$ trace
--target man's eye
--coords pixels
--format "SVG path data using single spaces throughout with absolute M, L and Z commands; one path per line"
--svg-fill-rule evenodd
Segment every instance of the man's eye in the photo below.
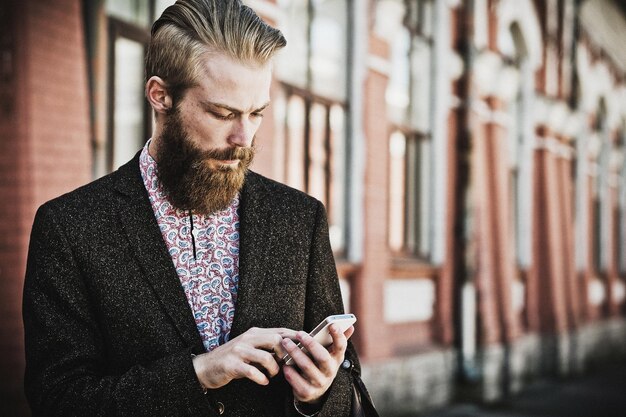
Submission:
M 225 115 L 218 113 L 213 113 L 213 115 L 217 118 L 221 120 L 231 120 L 235 117 L 233 113 L 230 113 Z
M 255 113 L 251 113 L 251 116 L 255 118 L 261 118 L 263 117 L 263 113 L 259 112 L 253 112 Z

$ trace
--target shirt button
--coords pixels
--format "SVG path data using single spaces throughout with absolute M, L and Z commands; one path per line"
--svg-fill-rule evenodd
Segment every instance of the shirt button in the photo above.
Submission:
M 224 414 L 225 410 L 225 407 L 223 403 L 222 402 L 218 402 L 217 405 L 219 415 L 220 415 Z
M 344 369 L 350 369 L 352 366 L 352 364 L 350 360 L 348 359 L 346 359 L 342 362 L 341 367 Z

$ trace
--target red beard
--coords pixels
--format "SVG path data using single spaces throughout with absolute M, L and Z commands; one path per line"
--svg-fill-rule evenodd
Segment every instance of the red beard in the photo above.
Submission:
M 231 203 L 243 186 L 245 175 L 255 155 L 254 139 L 250 148 L 233 148 L 204 151 L 191 142 L 183 126 L 178 109 L 167 116 L 156 155 L 157 171 L 157 176 L 162 184 L 168 199 L 177 209 L 190 210 L 195 213 L 208 215 L 226 209 Z M 217 161 L 239 160 L 239 164 L 234 168 L 229 167 L 213 168 L 207 162 L 211 160 Z

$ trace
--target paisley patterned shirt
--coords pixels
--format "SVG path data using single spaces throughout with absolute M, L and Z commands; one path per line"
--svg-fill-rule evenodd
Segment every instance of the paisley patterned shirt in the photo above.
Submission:
M 205 348 L 209 351 L 228 341 L 236 306 L 239 275 L 239 217 L 238 213 L 239 197 L 235 198 L 229 207 L 222 211 L 206 216 L 175 208 L 168 201 L 156 174 L 157 169 L 155 160 L 148 153 L 149 140 L 140 154 L 140 170 L 158 224 L 191 309 Z

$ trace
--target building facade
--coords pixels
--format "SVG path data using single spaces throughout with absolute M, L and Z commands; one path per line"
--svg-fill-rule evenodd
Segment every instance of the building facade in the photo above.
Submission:
M 284 33 L 289 43 L 276 59 L 271 105 L 258 134 L 260 149 L 252 169 L 315 196 L 325 204 L 346 308 L 359 318 L 354 339 L 363 361 L 365 380 L 384 416 L 442 406 L 461 397 L 491 402 L 522 390 L 527 382 L 541 375 L 571 375 L 626 355 L 626 161 L 626 53 L 620 45 L 626 37 L 626 7 L 614 0 L 247 0 L 247 4 Z M 21 390 L 24 363 L 21 294 L 30 229 L 36 208 L 47 200 L 108 173 L 132 157 L 151 135 L 151 114 L 143 96 L 143 58 L 151 23 L 173 0 L 3 0 L 0 4 L 0 336 L 0 415 L 29 415 Z

